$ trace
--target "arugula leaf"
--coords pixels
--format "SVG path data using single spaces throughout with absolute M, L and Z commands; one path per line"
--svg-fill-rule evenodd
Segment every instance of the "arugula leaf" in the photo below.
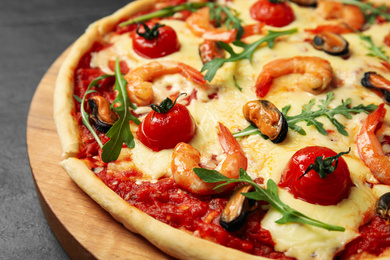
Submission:
M 381 16 L 387 20 L 388 21 L 390 21 L 390 14 L 388 13 L 387 12 L 388 8 L 384 5 L 382 5 L 376 8 L 370 3 L 364 3 L 360 1 L 356 0 L 341 0 L 340 2 L 344 4 L 348 4 L 358 6 L 366 16 L 366 20 L 367 20 L 371 23 L 373 23 L 376 16 Z
M 370 56 L 377 57 L 390 63 L 390 59 L 385 53 L 382 46 L 379 47 L 374 44 L 371 38 L 371 36 L 361 35 L 360 34 L 360 39 L 365 41 L 370 45 L 365 47 L 370 51 L 367 55 Z
M 113 103 L 116 106 L 113 106 L 114 111 L 118 114 L 119 118 L 110 129 L 107 133 L 107 135 L 110 139 L 103 147 L 103 151 L 101 157 L 104 162 L 108 162 L 116 160 L 119 156 L 123 143 L 124 143 L 130 148 L 134 148 L 135 144 L 133 136 L 131 131 L 129 122 L 132 121 L 137 124 L 141 124 L 138 118 L 137 118 L 131 113 L 130 108 L 135 109 L 136 107 L 130 100 L 127 94 L 126 87 L 127 82 L 123 77 L 121 73 L 119 63 L 119 59 L 117 59 L 115 66 L 115 88 L 118 92 L 117 96 Z
M 235 75 L 233 75 L 233 80 L 236 88 L 241 92 L 242 92 L 242 88 L 238 83 L 236 79 Z
M 311 218 L 295 210 L 281 201 L 278 195 L 276 183 L 270 178 L 267 182 L 267 189 L 263 188 L 253 181 L 243 168 L 241 168 L 239 174 L 239 179 L 231 179 L 219 173 L 218 171 L 200 168 L 194 168 L 193 170 L 195 174 L 199 176 L 205 182 L 209 183 L 224 182 L 221 184 L 214 188 L 216 189 L 227 184 L 234 183 L 246 183 L 250 184 L 255 188 L 255 192 L 241 193 L 246 197 L 250 199 L 257 200 L 266 201 L 278 211 L 282 214 L 282 218 L 281 218 L 275 222 L 279 224 L 284 224 L 288 223 L 295 222 L 306 224 L 318 227 L 323 228 L 330 231 L 345 231 L 345 228 L 343 227 L 327 224 L 317 220 Z
M 80 110 L 83 124 L 86 126 L 93 136 L 97 142 L 101 149 L 103 145 L 100 139 L 95 131 L 89 121 L 89 114 L 84 110 L 85 104 L 86 96 L 92 93 L 96 93 L 98 91 L 90 89 L 93 87 L 99 86 L 98 83 L 99 81 L 109 77 L 113 77 L 115 75 L 103 75 L 96 78 L 89 84 L 85 93 L 82 99 L 81 100 L 78 96 L 74 95 L 74 97 L 77 101 L 81 103 L 81 107 Z
M 200 72 L 207 71 L 204 77 L 205 80 L 212 81 L 217 71 L 224 63 L 229 62 L 233 62 L 244 59 L 252 60 L 252 56 L 254 52 L 261 44 L 266 42 L 271 49 L 274 45 L 274 41 L 277 37 L 295 33 L 299 30 L 295 29 L 289 29 L 291 30 L 279 31 L 268 31 L 268 35 L 250 44 L 247 44 L 241 41 L 237 40 L 233 42 L 233 45 L 240 47 L 243 49 L 241 53 L 235 53 L 231 46 L 224 42 L 219 42 L 219 45 L 230 54 L 230 58 L 217 58 L 210 61 L 204 64 Z
M 285 117 L 289 127 L 297 132 L 302 135 L 306 135 L 306 133 L 302 127 L 296 124 L 303 121 L 307 122 L 307 126 L 313 125 L 320 133 L 324 135 L 328 135 L 328 132 L 324 128 L 322 123 L 315 119 L 322 116 L 326 116 L 329 120 L 336 128 L 338 132 L 345 136 L 348 136 L 348 134 L 345 130 L 345 126 L 335 119 L 335 115 L 339 114 L 344 116 L 349 119 L 352 118 L 351 114 L 356 113 L 362 113 L 360 112 L 368 113 L 368 111 L 373 111 L 378 107 L 372 104 L 365 106 L 361 104 L 354 107 L 350 107 L 351 99 L 349 98 L 341 104 L 334 108 L 329 108 L 329 104 L 334 98 L 333 92 L 329 92 L 327 95 L 325 100 L 320 100 L 321 105 L 318 105 L 319 109 L 314 111 L 312 109 L 315 104 L 315 99 L 311 99 L 308 104 L 303 106 L 301 114 L 293 116 L 288 116 L 287 114 L 292 105 L 285 106 L 282 110 L 282 113 Z M 249 135 L 254 134 L 260 134 L 260 132 L 255 125 L 251 125 L 239 132 L 233 133 L 233 137 L 240 137 Z
M 169 17 L 180 11 L 187 10 L 194 12 L 198 9 L 206 6 L 210 8 L 210 20 L 215 20 L 218 26 L 220 26 L 222 21 L 221 16 L 222 13 L 226 15 L 224 18 L 224 23 L 228 29 L 232 28 L 237 29 L 236 39 L 240 39 L 244 33 L 244 29 L 242 25 L 242 20 L 237 17 L 231 10 L 229 7 L 220 5 L 216 3 L 185 3 L 180 5 L 174 6 L 169 6 L 160 10 L 147 14 L 140 16 L 128 21 L 119 24 L 120 27 L 136 23 L 144 22 L 154 18 L 158 18 Z

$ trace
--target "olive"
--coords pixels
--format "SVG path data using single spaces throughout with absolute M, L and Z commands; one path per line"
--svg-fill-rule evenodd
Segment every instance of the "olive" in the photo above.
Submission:
M 284 116 L 277 108 L 274 104 L 266 100 L 257 100 L 253 101 L 250 101 L 245 104 L 243 108 L 243 112 L 245 119 L 257 126 L 262 134 L 268 137 L 274 143 L 280 143 L 284 141 L 287 135 L 288 130 L 288 126 L 286 118 Z
M 331 55 L 341 56 L 349 53 L 349 44 L 341 35 L 330 32 L 325 31 L 316 35 L 313 40 L 313 45 L 315 49 L 322 50 Z
M 95 96 L 88 99 L 88 105 L 89 107 L 92 111 L 90 115 L 90 118 L 94 125 L 98 131 L 106 133 L 118 119 L 118 117 L 114 111 L 109 107 L 111 106 L 110 102 L 103 97 L 101 96 Z
M 363 77 L 361 81 L 361 83 L 364 87 L 372 89 L 379 91 L 382 95 L 382 97 L 386 103 L 390 104 L 390 81 L 386 79 L 382 76 L 378 74 L 375 72 L 366 72 Z
M 248 215 L 256 210 L 257 206 L 257 202 L 253 200 L 247 198 L 240 193 L 246 193 L 250 191 L 253 187 L 252 185 L 244 185 L 241 186 L 233 192 L 226 206 L 222 212 L 220 216 L 220 225 L 226 230 L 230 232 L 235 232 L 239 230 L 244 225 Z
M 390 224 L 390 192 L 384 194 L 377 200 L 376 205 L 376 210 L 379 216 L 386 221 L 387 224 Z

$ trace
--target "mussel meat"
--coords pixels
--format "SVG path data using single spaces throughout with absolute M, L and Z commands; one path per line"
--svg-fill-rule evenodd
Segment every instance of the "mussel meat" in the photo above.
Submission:
M 253 200 L 247 198 L 240 193 L 246 193 L 253 189 L 253 185 L 244 185 L 241 186 L 233 192 L 226 206 L 222 212 L 220 216 L 220 225 L 226 230 L 230 232 L 234 232 L 239 230 L 245 223 L 246 219 L 248 215 L 256 210 L 257 206 L 257 202 Z
M 301 6 L 315 6 L 317 4 L 317 0 L 290 0 L 290 1 L 295 3 Z
M 376 90 L 380 92 L 382 96 L 382 97 L 386 103 L 390 104 L 390 81 L 386 79 L 382 76 L 378 74 L 375 72 L 366 72 L 363 77 L 361 81 L 361 83 L 364 87 Z
M 341 56 L 345 55 L 349 53 L 349 45 L 348 41 L 344 39 L 341 35 L 326 31 L 322 32 L 321 32 L 315 36 L 313 40 L 313 45 L 315 49 L 321 50 L 331 55 L 340 56 Z
M 223 49 L 219 46 L 217 41 L 209 40 L 204 40 L 204 42 L 199 45 L 199 53 L 202 63 L 204 64 L 216 58 L 223 58 L 225 57 L 225 53 Z
M 377 200 L 376 205 L 376 210 L 378 214 L 381 218 L 385 220 L 388 225 L 390 224 L 390 192 L 384 194 Z
M 89 107 L 92 111 L 90 115 L 90 118 L 94 125 L 98 131 L 106 133 L 118 119 L 118 117 L 116 113 L 110 108 L 111 104 L 108 100 L 101 96 L 95 96 L 88 99 L 88 105 Z
M 243 108 L 243 112 L 245 119 L 257 126 L 262 134 L 268 137 L 274 143 L 280 143 L 284 141 L 287 135 L 288 129 L 288 125 L 285 117 L 277 108 L 274 104 L 266 100 L 254 100 L 246 103 Z

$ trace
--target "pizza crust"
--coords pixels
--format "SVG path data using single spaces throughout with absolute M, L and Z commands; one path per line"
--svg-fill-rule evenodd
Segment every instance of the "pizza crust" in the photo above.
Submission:
M 56 82 L 56 86 L 53 99 L 54 113 L 53 115 L 63 151 L 63 158 L 75 157 L 79 151 L 81 141 L 76 121 L 72 113 L 74 109 L 73 89 L 75 69 L 77 66 L 81 57 L 92 47 L 93 43 L 99 40 L 107 33 L 122 19 L 136 14 L 152 7 L 156 0 L 140 0 L 131 3 L 109 16 L 97 21 L 89 26 L 86 31 L 72 46 L 68 55 L 64 61 L 59 71 Z
M 108 212 L 118 221 L 131 231 L 140 234 L 157 247 L 168 254 L 177 258 L 184 259 L 214 260 L 225 259 L 227 260 L 232 259 L 267 260 L 267 258 L 247 254 L 237 250 L 231 249 L 197 237 L 180 230 L 171 227 L 155 219 L 131 205 L 106 186 L 81 160 L 74 158 L 69 158 L 61 162 L 61 165 L 77 185 L 104 209 Z

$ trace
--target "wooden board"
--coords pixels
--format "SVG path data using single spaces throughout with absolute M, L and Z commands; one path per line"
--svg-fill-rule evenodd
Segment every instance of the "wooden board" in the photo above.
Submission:
M 27 145 L 30 164 L 37 192 L 43 212 L 56 237 L 65 250 L 72 259 L 173 259 L 155 247 L 142 237 L 129 231 L 121 224 L 117 222 L 104 210 L 83 192 L 70 178 L 58 163 L 62 160 L 61 155 L 62 151 L 53 118 L 53 95 L 57 73 L 62 62 L 67 53 L 67 50 L 58 58 L 41 80 L 31 103 L 27 124 Z

